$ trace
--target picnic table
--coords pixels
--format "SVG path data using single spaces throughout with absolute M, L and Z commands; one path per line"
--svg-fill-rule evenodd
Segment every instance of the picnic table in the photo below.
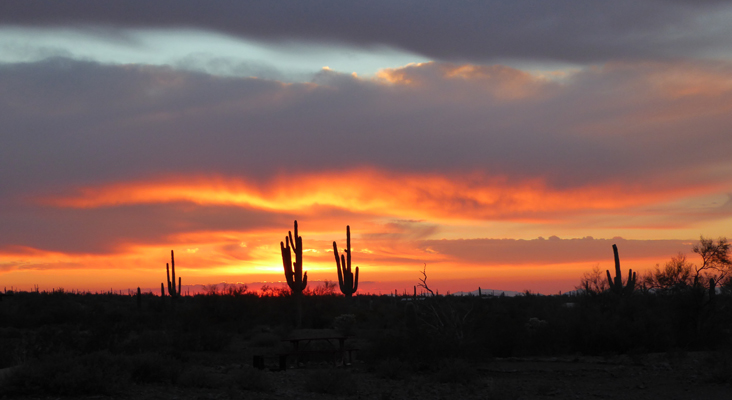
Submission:
M 289 342 L 291 346 L 290 350 L 278 353 L 279 365 L 279 370 L 286 370 L 288 366 L 288 359 L 294 357 L 296 367 L 297 366 L 303 365 L 314 356 L 323 355 L 336 366 L 340 365 L 344 366 L 351 365 L 352 361 L 352 353 L 358 349 L 346 346 L 346 342 L 350 336 L 345 335 L 335 330 L 329 329 L 301 329 L 294 331 L 281 341 L 285 342 Z M 254 367 L 263 368 L 263 359 L 259 355 L 260 359 L 255 358 Z

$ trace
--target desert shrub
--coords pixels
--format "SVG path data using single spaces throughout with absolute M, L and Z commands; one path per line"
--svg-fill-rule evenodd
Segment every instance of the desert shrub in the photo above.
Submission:
M 23 361 L 23 351 L 21 346 L 22 342 L 22 335 L 19 330 L 12 328 L 0 329 L 0 369 L 13 366 Z
M 192 332 L 185 332 L 179 333 L 173 338 L 176 348 L 181 351 L 202 351 L 217 352 L 223 350 L 230 344 L 232 337 L 231 333 L 216 329 L 210 328 Z
M 236 374 L 234 380 L 238 387 L 244 390 L 258 392 L 273 392 L 275 386 L 270 372 L 265 371 L 252 368 L 245 368 Z
M 336 317 L 333 322 L 333 327 L 339 332 L 344 335 L 353 335 L 355 331 L 356 319 L 355 314 L 343 314 Z
M 1 390 L 3 394 L 12 395 L 44 394 L 73 396 L 82 395 L 111 395 L 122 389 L 129 381 L 129 363 L 123 358 L 111 355 L 107 352 L 98 352 L 92 354 L 76 357 L 65 355 L 55 355 L 42 360 L 34 360 L 16 368 L 7 376 Z
M 355 395 L 357 392 L 357 382 L 350 371 L 342 369 L 322 369 L 313 371 L 309 376 L 305 384 L 305 389 L 310 392 L 338 395 Z

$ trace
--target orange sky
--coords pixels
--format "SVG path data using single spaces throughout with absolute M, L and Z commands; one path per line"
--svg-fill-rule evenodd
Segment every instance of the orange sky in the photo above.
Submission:
M 28 246 L 7 246 L 1 254 L 0 264 L 4 265 L 3 283 L 26 290 L 38 284 L 43 290 L 55 287 L 85 290 L 121 290 L 138 287 L 156 289 L 165 276 L 164 268 L 172 248 L 176 253 L 177 275 L 183 277 L 184 286 L 224 282 L 248 284 L 254 290 L 267 283 L 284 281 L 279 243 L 292 227 L 292 216 L 298 219 L 304 246 L 304 262 L 312 287 L 324 280 L 337 280 L 332 250 L 333 239 L 345 246 L 345 225 L 351 225 L 354 266 L 361 267 L 361 291 L 375 293 L 409 289 L 418 283 L 419 271 L 426 265 L 430 284 L 443 293 L 477 288 L 550 293 L 572 290 L 581 275 L 593 267 L 612 268 L 612 244 L 618 243 L 624 270 L 644 271 L 680 252 L 689 252 L 693 240 L 652 240 L 659 229 L 687 235 L 686 227 L 667 228 L 647 210 L 668 203 L 668 199 L 691 199 L 714 193 L 714 187 L 659 188 L 625 187 L 620 184 L 553 190 L 537 179 L 516 183 L 479 174 L 452 176 L 433 174 L 399 174 L 369 169 L 330 173 L 280 176 L 263 185 L 233 178 L 197 176 L 168 178 L 71 189 L 68 193 L 25 199 L 43 208 L 89 212 L 158 204 L 174 209 L 183 219 L 167 221 L 173 227 L 143 244 L 135 238 L 111 237 L 109 242 L 101 243 L 103 251 L 46 251 Z M 595 224 L 580 231 L 605 237 L 611 231 L 632 239 L 614 238 L 531 237 L 531 231 L 578 232 L 577 221 L 590 219 L 622 221 L 618 226 Z M 274 218 L 267 222 L 227 221 L 222 227 L 217 220 L 198 226 L 190 219 L 219 207 L 227 207 L 220 218 L 228 219 L 228 206 L 248 211 L 256 220 Z M 123 228 L 144 231 L 157 217 L 132 222 Z M 502 231 L 529 232 L 527 237 L 501 236 Z M 646 220 L 646 227 L 626 223 L 637 218 Z M 115 231 L 114 224 L 101 229 Z
M 279 244 L 297 219 L 305 249 L 304 262 L 311 284 L 337 279 L 331 242 L 345 247 L 345 228 L 351 226 L 354 264 L 360 267 L 361 290 L 376 293 L 412 289 L 426 264 L 430 285 L 442 293 L 477 288 L 548 293 L 572 290 L 585 271 L 613 268 L 612 244 L 618 244 L 623 270 L 645 271 L 690 248 L 701 235 L 714 238 L 728 236 L 732 213 L 732 79 L 732 62 L 613 61 L 563 70 L 535 72 L 497 64 L 430 62 L 383 69 L 369 78 L 323 69 L 313 81 L 294 83 L 248 77 L 224 77 L 172 68 L 65 61 L 0 68 L 0 82 L 12 82 L 0 99 L 9 112 L 0 119 L 9 130 L 4 140 L 0 178 L 0 285 L 28 290 L 33 287 L 95 290 L 157 289 L 164 278 L 170 250 L 175 250 L 177 271 L 185 286 L 239 281 L 255 289 L 284 279 Z M 44 85 L 38 76 L 50 76 L 57 86 Z

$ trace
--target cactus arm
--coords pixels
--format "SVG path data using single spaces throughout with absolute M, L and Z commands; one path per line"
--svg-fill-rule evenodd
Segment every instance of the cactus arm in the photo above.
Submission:
M 337 272 L 339 284 L 339 287 L 343 287 L 344 283 L 344 279 L 343 274 L 341 268 L 341 260 L 340 260 L 336 241 L 333 241 L 333 250 L 335 259 L 337 266 Z
M 302 241 L 302 237 L 298 236 L 298 228 L 297 221 L 295 221 L 294 238 L 292 232 L 288 230 L 288 234 L 286 237 L 285 244 L 281 242 L 281 250 L 285 275 L 288 285 L 294 293 L 300 293 L 307 287 L 307 272 L 303 272 Z M 295 254 L 295 263 L 292 262 L 291 249 Z
M 350 230 L 350 226 L 347 225 L 347 246 L 345 250 L 343 251 L 346 253 L 347 263 L 348 274 L 352 277 L 351 262 L 351 249 Z
M 169 265 L 170 264 L 166 263 L 166 267 L 167 283 L 168 292 L 170 293 L 171 287 L 170 278 L 170 274 Z
M 614 291 L 615 285 L 614 281 L 612 278 L 609 270 L 606 270 L 607 278 L 609 286 L 612 291 Z
M 171 271 L 172 279 L 171 284 L 172 282 L 172 292 L 171 294 L 175 296 L 178 292 L 176 289 L 175 271 L 174 254 L 173 250 L 171 250 Z
M 615 275 L 614 279 L 612 278 L 609 270 L 606 270 L 608 282 L 611 291 L 618 294 L 631 294 L 635 289 L 637 274 L 630 269 L 629 269 L 627 282 L 624 285 L 622 278 L 619 256 L 617 247 L 614 243 L 613 248 L 615 265 Z
M 296 256 L 296 260 L 294 266 L 294 280 L 296 285 L 300 291 L 304 290 L 305 286 L 302 286 L 304 278 L 303 272 L 302 241 L 302 237 L 297 236 L 297 225 L 295 225 L 295 243 L 293 243 L 293 249 Z
M 281 250 L 283 262 L 284 271 L 286 279 L 288 285 L 292 288 L 294 287 L 291 257 L 289 242 L 289 240 L 286 236 L 286 245 L 281 241 Z
M 343 281 L 338 284 L 343 288 L 350 288 L 349 283 L 349 272 L 347 268 L 346 267 L 346 261 L 345 256 L 341 254 L 340 257 L 341 270 L 343 278 Z
M 171 264 L 166 263 L 167 288 L 170 296 L 174 298 L 179 297 L 181 293 L 181 277 L 178 277 L 178 287 L 176 288 L 174 255 L 174 251 L 171 249 Z M 161 292 L 163 292 L 164 297 L 164 286 L 161 282 Z
M 347 248 L 343 250 L 343 254 L 339 256 L 336 241 L 333 242 L 339 281 L 339 287 L 341 291 L 345 296 L 350 297 L 357 291 L 358 285 L 358 267 L 356 267 L 356 271 L 355 278 L 352 268 L 350 233 L 350 226 L 347 226 Z
M 623 287 L 621 271 L 619 257 L 617 246 L 613 244 L 614 259 L 616 276 L 615 277 L 615 286 L 616 290 L 620 290 Z

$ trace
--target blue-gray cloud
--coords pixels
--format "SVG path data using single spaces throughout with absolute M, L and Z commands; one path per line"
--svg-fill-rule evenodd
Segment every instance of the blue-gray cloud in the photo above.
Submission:
M 683 57 L 721 48 L 729 50 L 730 30 L 723 15 L 730 12 L 729 3 L 721 0 L 699 1 L 665 0 L 619 0 L 610 2 L 599 0 L 504 0 L 461 2 L 447 0 L 297 1 L 256 0 L 239 2 L 208 2 L 200 0 L 160 0 L 152 2 L 129 0 L 67 0 L 59 3 L 40 0 L 5 0 L 0 5 L 0 24 L 35 26 L 86 26 L 120 28 L 197 28 L 268 41 L 329 41 L 361 46 L 386 45 L 415 52 L 438 60 L 477 61 L 504 59 L 554 60 L 576 62 L 595 62 L 621 58 L 654 58 Z

